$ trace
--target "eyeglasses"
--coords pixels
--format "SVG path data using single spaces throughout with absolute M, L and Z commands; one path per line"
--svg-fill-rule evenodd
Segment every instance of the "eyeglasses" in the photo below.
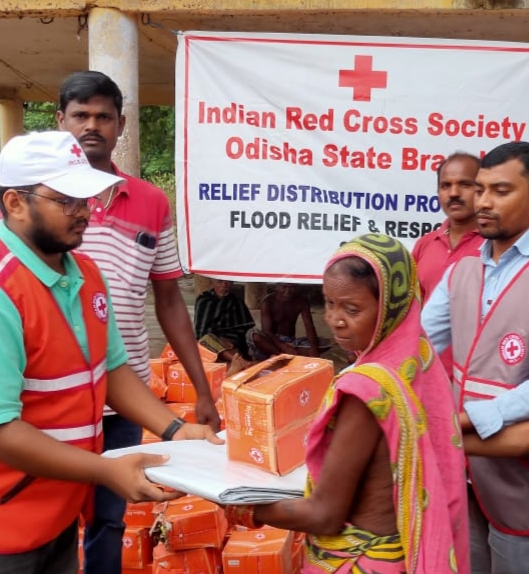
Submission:
M 43 195 L 36 192 L 23 190 L 15 190 L 20 193 L 37 196 L 54 202 L 62 206 L 64 215 L 68 216 L 72 216 L 77 214 L 80 210 L 84 208 L 88 208 L 88 199 L 83 199 L 66 196 L 63 198 L 54 198 Z

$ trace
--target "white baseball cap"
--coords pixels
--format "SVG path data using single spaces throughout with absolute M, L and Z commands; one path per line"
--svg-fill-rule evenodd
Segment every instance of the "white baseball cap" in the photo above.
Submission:
M 122 178 L 91 167 L 86 156 L 75 138 L 69 132 L 50 131 L 46 132 L 34 132 L 13 138 L 7 142 L 0 152 L 0 187 L 28 186 L 42 184 L 62 194 L 77 198 L 89 198 L 116 184 L 123 182 Z

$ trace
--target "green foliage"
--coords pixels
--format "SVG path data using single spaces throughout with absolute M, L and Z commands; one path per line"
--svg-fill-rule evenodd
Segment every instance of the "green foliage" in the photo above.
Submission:
M 166 174 L 174 174 L 175 169 L 174 154 L 175 130 L 175 111 L 173 107 L 165 106 L 142 106 L 140 110 L 140 140 L 141 162 L 141 176 L 149 180 L 155 176 Z
M 24 117 L 24 132 L 37 131 L 45 131 L 47 130 L 56 129 L 55 113 L 57 108 L 55 103 L 47 102 L 27 102 L 24 107 L 25 108 Z
M 163 173 L 153 174 L 150 176 L 145 178 L 153 184 L 162 189 L 165 193 L 169 200 L 173 217 L 173 220 L 175 223 L 176 203 L 175 177 L 174 173 Z

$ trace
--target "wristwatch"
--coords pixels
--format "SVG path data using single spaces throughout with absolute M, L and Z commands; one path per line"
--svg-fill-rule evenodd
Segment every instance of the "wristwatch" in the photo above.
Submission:
M 171 441 L 174 435 L 186 422 L 183 418 L 176 417 L 167 427 L 163 433 L 162 432 L 161 439 L 164 441 Z

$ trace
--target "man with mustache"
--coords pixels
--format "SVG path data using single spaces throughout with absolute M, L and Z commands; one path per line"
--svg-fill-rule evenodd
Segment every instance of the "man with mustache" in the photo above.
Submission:
M 153 395 L 127 364 L 127 355 L 115 322 L 106 283 L 94 262 L 86 256 L 71 252 L 81 244 L 89 217 L 88 198 L 120 182 L 122 177 L 93 169 L 73 136 L 67 133 L 47 132 L 15 137 L 0 152 L 0 208 L 3 218 L 0 224 L 0 321 L 2 337 L 0 356 L 0 571 L 4 574 L 78 574 L 78 514 L 91 517 L 93 484 L 101 484 L 131 501 L 151 500 L 162 501 L 177 497 L 179 493 L 162 491 L 146 479 L 144 468 L 165 463 L 165 456 L 141 454 L 110 459 L 101 457 L 103 407 L 106 402 L 123 415 L 168 439 L 204 438 L 220 444 L 209 426 L 175 422 L 173 413 Z
M 456 152 L 445 159 L 437 168 L 437 190 L 440 204 L 446 218 L 441 227 L 421 237 L 414 246 L 412 254 L 417 264 L 418 275 L 424 303 L 428 300 L 435 287 L 448 267 L 463 257 L 469 255 L 478 255 L 483 239 L 478 233 L 474 210 L 474 196 L 476 189 L 475 178 L 479 168 L 479 158 L 463 152 Z
M 528 422 L 529 418 L 529 307 L 525 302 L 529 288 L 529 142 L 511 142 L 496 147 L 482 158 L 476 180 L 478 187 L 475 200 L 476 220 L 479 232 L 485 239 L 480 256 L 464 258 L 447 270 L 423 310 L 422 317 L 423 325 L 438 353 L 452 343 L 454 367 L 454 390 L 461 412 L 460 416 L 471 485 L 469 492 L 469 504 L 471 535 L 471 564 L 473 574 L 521 574 L 526 572 L 529 561 L 529 476 L 527 459 L 529 440 Z
M 182 275 L 177 253 L 169 203 L 163 191 L 145 181 L 120 172 L 110 157 L 125 126 L 125 118 L 122 113 L 123 96 L 113 80 L 101 72 L 83 71 L 68 76 L 61 84 L 57 117 L 59 128 L 69 132 L 76 138 L 93 168 L 118 176 L 124 180 L 123 184 L 111 186 L 91 201 L 90 225 L 80 249 L 95 260 L 108 279 L 117 322 L 129 355 L 129 364 L 146 384 L 150 375 L 148 336 L 145 324 L 145 302 L 149 281 L 152 286 L 157 317 L 167 340 L 180 359 L 196 388 L 198 397 L 196 409 L 198 422 L 210 424 L 214 430 L 219 430 L 220 420 L 213 401 L 199 355 L 190 318 L 176 280 Z M 125 501 L 109 490 L 103 487 L 96 489 L 95 520 L 85 531 L 85 574 L 121 574 L 122 539 L 124 528 Z M 140 444 L 141 428 L 116 414 L 109 411 L 104 418 L 104 450 Z

